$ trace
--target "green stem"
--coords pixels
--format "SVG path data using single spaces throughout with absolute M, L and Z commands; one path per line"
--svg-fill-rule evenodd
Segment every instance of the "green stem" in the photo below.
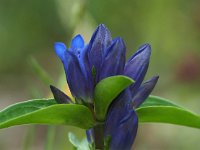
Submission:
M 94 127 L 94 136 L 95 140 L 94 138 L 95 142 L 95 148 L 99 150 L 103 150 L 104 148 L 104 132 L 105 124 L 100 124 Z
M 54 126 L 48 126 L 47 133 L 46 141 L 45 146 L 45 150 L 54 150 L 54 142 L 55 144 L 54 139 L 56 131 L 56 127 Z
M 27 132 L 24 138 L 23 146 L 23 150 L 30 150 L 31 148 L 31 146 L 34 140 L 36 128 L 36 126 L 30 126 L 27 128 Z

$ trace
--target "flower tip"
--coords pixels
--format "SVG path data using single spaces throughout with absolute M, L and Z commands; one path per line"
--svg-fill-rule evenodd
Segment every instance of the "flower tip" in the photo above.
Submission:
M 51 85 L 50 84 L 50 88 L 52 92 L 53 94 L 57 89 L 55 86 Z
M 118 36 L 119 37 L 117 37 L 113 39 L 114 43 L 116 41 L 122 41 L 122 38 Z
M 154 87 L 158 81 L 159 77 L 158 75 L 153 77 L 152 78 L 150 81 L 151 82 L 154 84 Z
M 125 44 L 124 40 L 120 37 L 116 37 L 113 41 L 113 45 L 115 45 L 115 44 L 122 47 L 126 47 Z
M 69 97 L 64 93 L 54 86 L 52 85 L 50 85 L 50 88 L 56 102 L 59 104 L 69 103 L 73 103 Z
M 99 24 L 97 28 L 106 28 L 107 30 L 107 27 L 103 24 Z
M 71 44 L 71 48 L 77 49 L 78 48 L 83 48 L 84 46 L 84 40 L 80 34 L 76 35 L 72 40 Z
M 50 85 L 50 89 L 53 95 L 55 94 L 58 89 L 52 85 Z
M 100 24 L 97 28 L 96 31 L 102 34 L 106 34 L 105 35 L 107 34 L 110 35 L 110 31 L 109 30 L 104 24 Z
M 159 78 L 159 76 L 157 75 L 155 76 L 154 77 L 153 75 L 152 80 L 158 80 Z
M 53 89 L 55 87 L 52 85 L 50 85 L 50 89 Z
M 65 52 L 67 48 L 64 43 L 60 42 L 56 42 L 54 45 L 55 52 L 58 57 L 63 61 L 64 59 L 64 52 Z
M 137 49 L 136 56 L 138 54 L 142 54 L 143 56 L 147 56 L 145 57 L 149 59 L 151 54 L 151 45 L 147 43 L 142 45 L 141 45 L 138 50 Z
M 159 79 L 159 75 L 155 76 L 154 78 L 158 80 Z
M 144 46 L 148 47 L 152 47 L 151 46 L 149 43 L 145 43 Z
M 59 89 L 58 90 L 55 86 L 51 85 L 50 84 L 50 89 L 53 95 L 55 95 L 55 94 Z
M 146 82 L 147 83 L 151 83 L 153 86 L 153 88 L 156 84 L 159 78 L 159 76 L 153 76 L 151 79 Z
M 151 81 L 156 82 L 157 82 L 159 78 L 158 74 L 157 76 L 152 77 Z
M 145 44 L 143 44 L 143 45 L 139 47 L 139 50 L 143 51 L 144 50 L 152 51 L 151 50 L 151 45 L 147 43 Z

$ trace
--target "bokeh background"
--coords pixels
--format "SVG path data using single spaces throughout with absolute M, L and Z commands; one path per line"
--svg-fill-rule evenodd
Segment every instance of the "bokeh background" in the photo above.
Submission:
M 49 90 L 49 84 L 57 85 L 60 88 L 65 88 L 64 70 L 62 69 L 62 65 L 54 53 L 53 47 L 54 41 L 62 41 L 69 45 L 71 38 L 76 34 L 81 33 L 88 43 L 93 30 L 100 23 L 104 23 L 111 31 L 113 37 L 121 36 L 126 43 L 128 52 L 127 58 L 143 43 L 150 43 L 152 47 L 152 54 L 151 61 L 148 73 L 146 77 L 147 79 L 154 75 L 161 75 L 153 94 L 170 99 L 179 104 L 192 110 L 197 113 L 200 113 L 200 0 L 195 0 L 191 1 L 185 0 L 149 0 L 144 1 L 136 0 L 103 0 L 99 1 L 95 0 L 22 0 L 0 0 L 0 107 L 1 109 L 13 103 L 30 99 L 41 97 L 51 97 Z M 79 129 L 70 127 L 64 127 L 40 126 L 21 126 L 0 130 L 0 149 L 3 150 L 67 150 L 72 148 L 67 139 L 67 134 L 69 130 L 74 131 L 79 137 L 83 137 L 83 131 Z M 200 147 L 200 130 L 196 129 L 166 124 L 141 124 L 139 127 L 138 135 L 133 148 L 136 150 L 198 150 Z M 39 65 L 46 70 L 42 71 Z

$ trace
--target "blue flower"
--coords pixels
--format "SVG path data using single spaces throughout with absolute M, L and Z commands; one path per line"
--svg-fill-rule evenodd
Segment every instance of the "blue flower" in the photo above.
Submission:
M 132 55 L 125 65 L 123 74 L 131 78 L 136 82 L 133 84 L 117 97 L 112 104 L 107 115 L 106 121 L 105 132 L 105 136 L 111 136 L 112 139 L 110 143 L 110 149 L 113 150 L 120 149 L 127 150 L 131 149 L 131 147 L 135 139 L 136 134 L 137 132 L 138 124 L 138 120 L 137 115 L 134 110 L 133 108 L 136 108 L 140 106 L 149 95 L 152 91 L 158 80 L 158 76 L 153 77 L 148 81 L 142 84 L 144 78 L 148 68 L 151 51 L 151 48 L 149 44 L 145 44 L 138 49 L 135 54 Z
M 109 111 L 107 115 L 105 126 L 105 137 L 110 136 L 111 136 L 112 139 L 110 143 L 110 149 L 113 150 L 130 150 L 133 143 L 134 143 L 135 137 L 137 133 L 138 123 L 138 118 L 136 113 L 133 108 L 136 108 L 140 106 L 149 95 L 153 89 L 158 79 L 158 77 L 153 77 L 153 78 L 146 82 L 141 85 L 134 94 L 131 90 L 131 87 L 126 89 L 126 90 L 117 97 L 111 105 Z
M 84 46 L 84 41 L 81 35 L 76 35 L 78 36 L 74 37 L 71 43 L 71 46 L 68 50 L 64 43 L 59 42 L 55 43 L 55 51 L 56 53 L 63 63 L 66 75 L 67 80 L 70 90 L 72 94 L 75 98 L 78 103 L 85 102 L 92 102 L 92 97 L 94 86 L 93 82 L 92 71 L 89 67 L 88 57 L 87 54 L 88 50 L 88 46 Z
M 126 150 L 130 149 L 134 141 L 137 132 L 138 122 L 137 114 L 134 109 L 140 106 L 149 95 L 157 82 L 159 76 L 152 77 L 149 81 L 142 83 L 148 68 L 151 52 L 151 48 L 149 44 L 145 44 L 138 49 L 135 54 L 133 54 L 127 62 L 125 58 L 126 48 L 124 41 L 119 37 L 112 39 L 110 32 L 105 26 L 101 24 L 97 28 L 93 34 L 89 43 L 85 45 L 83 38 L 79 34 L 72 39 L 71 46 L 67 48 L 64 43 L 57 42 L 54 47 L 57 55 L 61 60 L 64 66 L 67 80 L 70 90 L 77 103 L 80 103 L 93 105 L 93 95 L 96 84 L 103 79 L 110 76 L 121 75 L 127 76 L 133 79 L 136 82 L 122 92 L 113 102 L 110 107 L 105 122 L 105 137 L 111 137 L 110 146 L 111 150 L 121 149 Z M 51 89 L 58 103 L 71 103 L 70 98 L 56 88 L 52 86 Z M 87 132 L 90 142 L 93 133 L 88 130 Z
M 100 25 L 96 30 L 93 35 L 89 43 L 85 46 L 83 38 L 79 35 L 75 36 L 72 40 L 70 48 L 67 48 L 64 43 L 58 42 L 54 46 L 56 54 L 60 58 L 63 63 L 65 71 L 68 84 L 71 92 L 73 96 L 74 96 L 78 103 L 84 102 L 89 103 L 93 103 L 93 91 L 96 84 L 105 77 L 123 74 L 125 62 L 125 45 L 123 41 L 120 37 L 112 39 L 109 31 L 104 25 Z

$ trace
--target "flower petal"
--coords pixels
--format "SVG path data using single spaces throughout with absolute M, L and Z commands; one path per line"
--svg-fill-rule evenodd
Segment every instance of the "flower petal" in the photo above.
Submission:
M 126 48 L 124 43 L 122 39 L 119 37 L 120 38 L 116 38 L 113 42 L 112 45 L 108 48 L 108 52 L 105 58 L 101 67 L 101 71 L 100 76 L 98 80 L 99 81 L 105 78 L 110 76 L 123 74 L 124 67 L 125 63 L 125 56 Z
M 74 97 L 80 102 L 82 100 L 86 101 L 86 102 L 90 99 L 89 94 L 87 90 L 87 80 L 84 75 L 84 74 L 81 69 L 78 59 L 72 52 L 68 51 L 65 52 L 65 57 L 64 62 L 63 62 L 67 79 L 68 84 L 71 92 Z
M 133 93 L 136 92 L 143 80 L 147 71 L 149 63 L 149 61 L 151 53 L 151 48 L 149 44 L 144 44 L 146 45 L 141 46 L 137 52 L 128 60 L 125 66 L 124 72 L 124 76 L 125 75 L 132 78 L 135 82 L 130 88 Z
M 88 46 L 86 46 L 83 51 L 80 59 L 79 60 L 81 68 L 85 68 L 83 69 L 82 69 L 84 73 L 85 77 L 87 80 L 87 89 L 88 95 L 90 95 L 91 100 L 89 101 L 93 101 L 93 95 L 94 85 L 94 81 L 92 73 L 92 68 L 90 68 L 88 53 Z
M 112 113 L 110 114 L 109 114 L 107 119 L 106 122 L 105 132 L 105 136 L 109 136 L 111 137 L 110 146 L 110 150 L 118 150 L 116 149 L 123 150 L 130 150 L 132 145 L 134 142 L 137 132 L 138 124 L 138 120 L 137 115 L 134 110 L 127 107 L 125 107 L 120 109 L 110 112 Z
M 92 144 L 94 141 L 94 131 L 92 127 L 91 129 L 87 130 L 86 131 L 87 141 L 88 139 L 89 144 Z
M 84 40 L 80 34 L 77 35 L 72 39 L 71 44 L 71 48 L 74 49 L 79 49 L 84 48 Z
M 133 100 L 133 107 L 135 108 L 139 107 L 150 94 L 154 88 L 157 82 L 159 77 L 158 76 L 154 76 L 156 77 L 153 77 L 148 81 L 141 85 L 140 87 L 134 96 L 132 102 Z
M 97 73 L 101 72 L 100 71 L 100 65 L 101 67 L 103 60 L 104 55 L 105 57 L 106 52 L 106 48 L 110 46 L 112 42 L 112 39 L 109 30 L 105 27 L 106 26 L 101 24 L 101 25 L 98 26 L 96 30 L 93 34 L 91 39 L 89 43 L 89 58 L 91 66 L 91 69 L 94 66 Z
M 50 84 L 50 88 L 53 94 L 54 98 L 55 99 L 57 103 L 61 104 L 68 103 L 73 103 L 71 99 L 64 93 L 57 88 L 51 85 Z
M 55 52 L 56 54 L 61 60 L 62 62 L 64 59 L 64 54 L 67 49 L 67 48 L 64 43 L 60 42 L 56 42 L 54 45 Z

